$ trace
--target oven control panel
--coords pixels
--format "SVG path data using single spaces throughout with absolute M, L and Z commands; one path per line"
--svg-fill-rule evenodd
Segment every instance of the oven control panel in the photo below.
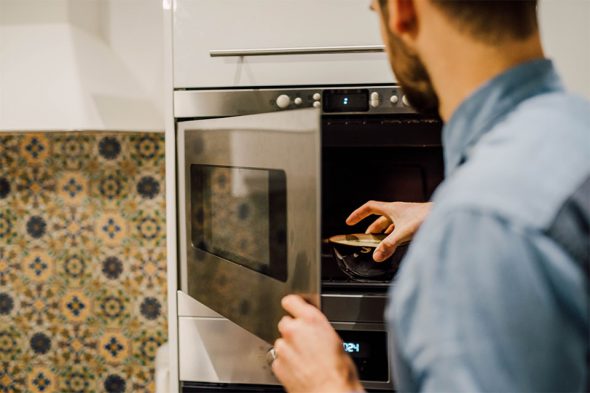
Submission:
M 378 87 L 373 88 L 341 88 L 317 90 L 300 90 L 280 92 L 274 100 L 274 105 L 278 110 L 282 110 L 313 107 L 322 109 L 323 113 L 330 114 L 375 113 L 388 113 L 413 112 L 408 100 L 399 87 L 388 88 Z
M 411 114 L 415 112 L 399 86 L 395 85 L 377 86 L 310 87 L 290 88 L 211 90 L 178 90 L 174 92 L 174 118 L 226 117 L 307 108 L 319 108 L 323 114 L 336 115 L 363 114 Z

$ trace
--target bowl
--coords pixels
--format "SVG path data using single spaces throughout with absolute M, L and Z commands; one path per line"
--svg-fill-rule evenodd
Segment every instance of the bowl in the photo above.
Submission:
M 351 278 L 357 281 L 389 281 L 393 278 L 399 267 L 401 261 L 409 246 L 409 242 L 399 245 L 392 256 L 381 262 L 377 262 L 373 260 L 373 253 L 380 243 L 387 235 L 381 234 L 347 234 L 333 236 L 328 239 L 332 248 L 333 254 L 341 270 Z

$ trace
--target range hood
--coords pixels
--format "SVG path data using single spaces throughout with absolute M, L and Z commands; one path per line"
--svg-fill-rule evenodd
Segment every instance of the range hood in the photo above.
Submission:
M 0 0 L 0 130 L 67 130 L 71 129 L 112 130 L 163 130 L 163 106 L 153 99 L 154 93 L 148 91 L 138 78 L 138 71 L 125 61 L 124 45 L 117 45 L 114 39 L 127 38 L 127 47 L 133 49 L 133 44 L 123 24 L 115 31 L 112 11 L 107 0 L 88 1 L 70 0 Z M 145 6 L 147 2 L 127 3 Z M 131 37 L 140 44 L 141 37 Z

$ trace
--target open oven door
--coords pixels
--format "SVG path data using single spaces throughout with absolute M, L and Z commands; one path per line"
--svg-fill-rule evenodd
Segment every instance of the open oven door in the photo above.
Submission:
M 271 344 L 278 337 L 277 324 L 285 313 L 280 304 L 282 297 L 291 293 L 301 294 L 312 304 L 320 307 L 320 187 L 321 163 L 320 112 L 314 108 L 245 116 L 178 122 L 178 155 L 181 289 L 191 297 Z

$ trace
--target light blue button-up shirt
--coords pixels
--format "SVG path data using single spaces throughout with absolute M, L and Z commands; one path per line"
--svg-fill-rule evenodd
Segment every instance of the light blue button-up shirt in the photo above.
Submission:
M 433 196 L 434 208 L 416 236 L 392 288 L 387 312 L 396 388 L 401 391 L 470 392 L 480 391 L 505 392 L 563 392 L 584 391 L 589 385 L 588 362 L 590 351 L 589 299 L 590 207 L 590 103 L 565 91 L 549 60 L 537 60 L 513 68 L 489 81 L 461 104 L 443 130 L 447 178 Z

